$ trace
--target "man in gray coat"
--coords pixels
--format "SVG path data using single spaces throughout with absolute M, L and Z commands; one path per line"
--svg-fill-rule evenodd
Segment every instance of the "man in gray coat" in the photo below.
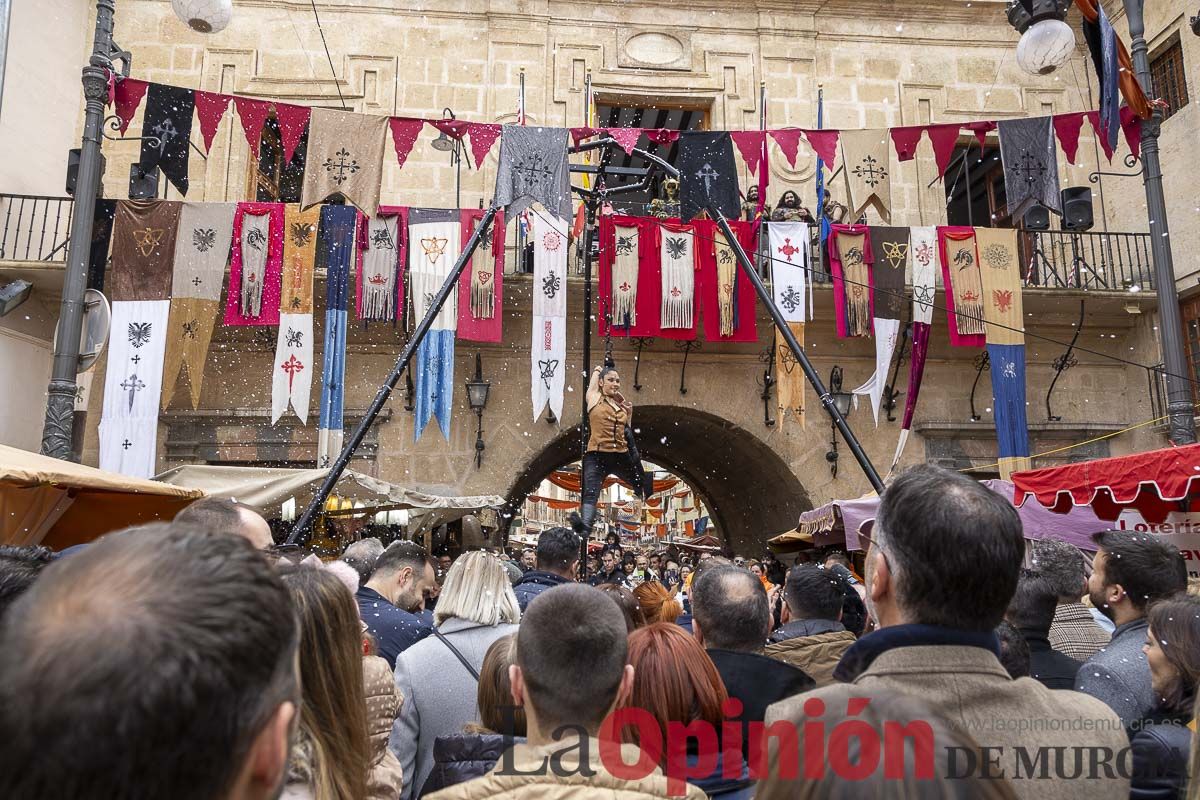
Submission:
M 1093 539 L 1098 548 L 1093 560 L 1093 571 L 1088 581 L 1089 598 L 1093 604 L 1117 625 L 1110 643 L 1079 667 L 1074 689 L 1105 701 L 1119 716 L 1127 729 L 1150 713 L 1156 705 L 1148 663 L 1142 650 L 1147 631 L 1146 610 L 1153 602 L 1187 591 L 1187 570 L 1183 557 L 1176 546 L 1153 535 L 1129 531 L 1112 530 L 1094 534 Z

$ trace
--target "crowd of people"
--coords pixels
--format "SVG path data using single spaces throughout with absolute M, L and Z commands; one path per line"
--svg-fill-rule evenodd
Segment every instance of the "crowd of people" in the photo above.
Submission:
M 1026 541 L 1014 507 L 979 483 L 936 467 L 915 467 L 888 484 L 861 555 L 830 552 L 795 563 L 623 546 L 614 535 L 581 570 L 582 540 L 567 527 L 543 531 L 535 547 L 510 554 L 481 550 L 433 556 L 414 542 L 361 540 L 332 562 L 276 548 L 255 510 L 227 500 L 202 498 L 171 522 L 128 528 L 62 554 L 38 546 L 0 549 L 0 797 L 348 800 L 517 797 L 722 798 L 1196 798 L 1194 712 L 1200 669 L 1200 598 L 1189 593 L 1186 565 L 1178 549 L 1151 534 L 1097 531 L 1090 554 L 1059 540 Z

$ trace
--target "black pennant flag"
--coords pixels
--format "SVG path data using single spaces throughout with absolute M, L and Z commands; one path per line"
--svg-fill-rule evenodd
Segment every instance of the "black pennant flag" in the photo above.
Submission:
M 680 133 L 678 164 L 680 188 L 681 220 L 686 222 L 711 205 L 716 207 L 728 218 L 736 219 L 740 212 L 740 200 L 732 140 L 728 132 L 684 131 Z
M 159 168 L 181 194 L 186 195 L 188 188 L 189 143 L 194 107 L 193 90 L 156 84 L 151 84 L 148 90 L 141 135 L 146 138 L 142 139 L 139 163 L 144 172 L 150 173 Z

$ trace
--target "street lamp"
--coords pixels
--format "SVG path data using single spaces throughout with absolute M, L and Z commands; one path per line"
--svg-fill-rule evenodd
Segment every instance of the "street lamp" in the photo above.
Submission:
M 441 152 L 451 152 L 451 164 L 456 170 L 455 178 L 456 184 L 456 203 L 455 208 L 461 208 L 460 192 L 461 180 L 462 143 L 460 139 L 450 137 L 442 130 L 432 144 L 433 148 Z M 454 112 L 448 107 L 443 109 L 443 120 L 456 120 Z
M 842 390 L 843 380 L 843 372 L 841 367 L 835 365 L 831 371 L 829 385 L 829 393 L 838 411 L 843 418 L 847 418 L 851 415 L 853 395 Z M 830 466 L 831 474 L 835 479 L 837 475 L 839 455 L 838 451 L 836 422 L 831 424 L 831 448 L 826 454 L 826 459 Z
M 172 7 L 177 17 L 195 31 L 206 34 L 219 32 L 229 25 L 232 15 L 232 0 L 171 0 Z
M 477 436 L 475 444 L 477 470 L 481 466 L 482 455 L 485 448 L 482 436 L 482 414 L 487 404 L 491 383 L 483 379 L 480 354 L 476 352 L 475 367 L 475 374 L 473 378 L 465 382 L 468 398 L 469 407 L 477 416 Z
M 1006 10 L 1009 22 L 1021 35 L 1017 50 L 1017 60 L 1020 67 L 1027 72 L 1037 75 L 1049 74 L 1069 60 L 1075 49 L 1075 38 L 1072 29 L 1064 20 L 1071 0 L 1011 0 Z

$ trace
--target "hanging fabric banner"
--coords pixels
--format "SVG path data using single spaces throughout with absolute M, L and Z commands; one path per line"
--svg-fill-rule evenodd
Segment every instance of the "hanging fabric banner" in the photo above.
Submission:
M 873 315 L 873 286 L 870 265 L 875 261 L 866 225 L 832 225 L 828 245 L 828 254 L 834 294 L 835 313 L 839 338 L 871 335 L 871 319 Z
M 757 300 L 753 286 L 740 272 L 732 245 L 713 220 L 698 220 L 692 224 L 699 263 L 696 286 L 706 338 L 710 341 L 735 342 L 758 342 L 755 306 Z M 755 222 L 729 221 L 730 227 L 743 252 L 752 252 L 758 238 Z
M 131 78 L 123 78 L 117 77 L 111 91 L 114 111 L 119 120 L 119 130 L 122 136 L 126 135 L 128 127 L 150 84 L 144 81 Z
M 266 121 L 270 115 L 272 106 L 267 102 L 255 100 L 248 98 L 235 96 L 233 100 L 244 134 L 251 152 L 255 160 L 259 158 L 261 146 L 262 131 Z
M 994 415 L 998 441 L 999 468 L 1002 480 L 1009 480 L 1013 472 L 1030 469 L 1025 380 L 1026 369 L 1025 344 L 990 344 L 986 345 L 990 363 L 990 369 L 994 401 Z
M 870 399 L 875 423 L 877 428 L 879 410 L 888 377 L 888 373 L 900 329 L 906 273 L 910 254 L 909 228 L 871 227 L 869 234 L 875 260 L 873 266 L 873 282 L 874 298 L 873 325 L 876 349 L 876 368 L 870 379 L 853 391 L 853 395 L 867 395 Z
M 980 274 L 975 228 L 962 226 L 938 226 L 940 256 L 945 292 L 950 342 L 952 346 L 967 346 L 978 347 L 985 345 L 983 317 L 983 291 Z
M 799 344 L 804 347 L 805 324 L 811 312 L 811 284 L 808 279 L 810 230 L 806 222 L 771 222 L 767 224 L 771 258 L 773 300 Z M 774 343 L 774 354 L 779 422 L 781 429 L 790 413 L 806 428 L 805 404 L 806 378 L 788 344 L 776 332 Z
M 498 211 L 490 227 L 484 234 L 472 257 L 469 267 L 459 278 L 457 337 L 464 340 L 487 342 L 501 342 L 503 337 L 503 283 L 505 236 L 506 232 L 504 211 Z M 465 209 L 461 212 L 461 248 L 465 247 L 475 229 L 481 221 L 485 212 L 481 209 Z
M 695 330 L 662 330 L 661 325 L 661 251 L 662 233 L 658 219 L 605 214 L 600 216 L 599 223 L 600 250 L 597 307 L 597 319 L 599 335 L 687 339 L 694 338 Z M 629 277 L 626 271 L 621 282 L 614 281 L 614 275 L 618 228 L 624 229 L 623 236 L 630 237 L 630 231 L 637 232 L 634 241 L 627 243 L 633 251 L 625 254 L 627 269 L 635 271 L 636 283 L 630 281 L 633 308 L 628 327 L 614 314 L 612 304 L 620 286 Z
M 1013 219 L 1019 219 L 1028 208 L 1036 203 L 1061 213 L 1057 159 L 1054 134 L 1051 116 L 1024 119 L 1004 120 L 997 123 L 998 127 L 1008 209 Z
M 232 98 L 228 95 L 199 91 L 195 91 L 194 96 L 194 101 L 197 120 L 199 121 L 206 152 L 210 153 L 217 130 Z
M 281 142 L 283 146 L 283 156 L 284 164 L 290 164 L 311 118 L 312 108 L 280 103 L 274 104 L 276 118 L 280 131 Z
M 266 326 L 279 324 L 279 312 L 284 231 L 284 205 L 280 203 L 239 203 L 234 217 L 232 251 L 224 323 L 228 326 Z
M 714 232 L 713 244 L 716 273 L 718 320 L 719 337 L 730 337 L 734 334 L 736 310 L 735 290 L 738 276 L 736 259 L 733 248 L 727 240 L 723 232 L 718 230 Z
M 502 132 L 495 193 L 495 204 L 506 210 L 510 218 L 515 218 L 534 202 L 539 202 L 549 213 L 562 219 L 571 219 L 571 195 L 567 154 L 568 130 L 563 128 L 505 125 Z
M 922 381 L 932 320 L 936 286 L 936 277 L 939 267 L 937 229 L 931 226 L 910 228 L 910 257 L 912 265 L 913 302 L 912 307 L 913 320 L 909 380 L 904 413 L 898 445 L 889 470 L 889 475 L 897 468 L 909 435 Z
M 184 203 L 180 213 L 175 249 L 161 408 L 167 408 L 182 369 L 187 368 L 192 410 L 198 409 L 203 382 L 205 363 L 219 311 L 221 288 L 230 251 L 235 203 Z
M 117 206 L 117 200 L 98 198 L 93 213 L 92 239 L 89 252 L 87 287 L 101 291 L 105 291 L 105 278 L 108 266 L 109 255 Z
M 378 208 L 383 162 L 389 128 L 389 118 L 385 117 L 314 108 L 311 115 L 301 205 L 306 208 L 321 202 L 333 194 L 339 194 L 366 214 L 374 214 Z
M 316 207 L 302 211 L 298 205 L 290 204 L 285 207 L 285 233 L 283 251 L 283 273 L 279 323 L 272 380 L 272 424 L 277 423 L 290 404 L 303 424 L 307 424 L 313 372 L 313 277 L 316 261 L 318 233 L 321 220 L 321 209 Z
M 457 261 L 461 251 L 460 212 L 455 210 L 419 209 L 409 209 L 408 253 L 414 324 L 424 318 Z M 433 415 L 437 417 L 443 436 L 449 441 L 453 394 L 454 350 L 458 303 L 456 284 L 418 348 L 415 385 L 415 402 L 414 439 L 419 440 Z
M 358 267 L 359 289 L 356 304 L 359 319 L 394 323 L 397 317 L 398 302 L 403 295 L 399 256 L 402 234 L 398 215 L 376 215 L 367 220 L 366 248 L 360 250 Z
M 740 198 L 732 140 L 728 131 L 681 131 L 678 152 L 680 215 L 684 223 L 710 207 L 717 209 L 728 219 L 737 219 L 740 212 Z
M 694 243 L 695 236 L 690 226 L 661 223 L 661 284 L 662 300 L 660 322 L 662 328 L 694 329 L 695 283 L 696 262 Z
M 159 168 L 163 174 L 182 195 L 186 195 L 188 190 L 188 169 L 190 150 L 190 136 L 194 110 L 194 96 L 192 90 L 152 83 L 147 94 L 142 133 L 142 138 L 139 162 L 141 170 L 149 175 Z
M 404 276 L 409 260 L 408 206 L 380 206 L 376 216 L 381 217 L 393 217 L 396 221 L 395 235 L 396 255 L 396 263 L 394 271 L 393 293 L 390 299 L 393 311 L 387 321 L 391 321 L 394 326 L 404 319 L 407 307 L 406 282 Z M 364 265 L 367 255 L 371 251 L 368 223 L 360 214 L 360 234 L 362 238 L 357 256 L 355 290 L 355 307 L 358 318 L 365 321 L 369 318 L 364 315 L 364 296 L 369 283 L 364 275 Z M 389 260 L 384 253 L 375 253 L 376 257 L 386 264 Z
M 852 205 L 851 218 L 858 219 L 868 207 L 873 205 L 884 222 L 891 222 L 891 199 L 890 190 L 891 178 L 890 155 L 891 149 L 887 130 L 873 130 L 842 131 L 840 138 L 842 146 L 843 163 Z
M 614 327 L 629 328 L 637 324 L 637 302 L 640 258 L 639 241 L 639 228 L 635 225 L 615 225 L 613 234 L 614 238 L 612 257 L 611 323 Z
M 177 233 L 182 204 L 174 201 L 149 200 L 118 201 L 112 236 L 112 264 L 106 282 L 113 300 L 166 300 L 169 296 L 172 280 L 172 264 L 176 247 Z
M 568 243 L 566 219 L 553 218 L 541 213 L 535 213 L 533 223 L 534 268 L 533 287 L 533 324 L 531 348 L 531 391 L 534 421 L 540 418 L 547 404 L 556 419 L 561 419 L 565 384 L 565 368 L 566 274 Z
M 347 205 L 326 205 L 321 208 L 320 226 L 321 258 L 327 269 L 325 331 L 323 349 L 323 369 L 318 432 L 318 467 L 327 467 L 342 448 L 344 429 L 343 409 L 346 348 L 348 286 L 358 229 L 358 214 L 354 207 Z

